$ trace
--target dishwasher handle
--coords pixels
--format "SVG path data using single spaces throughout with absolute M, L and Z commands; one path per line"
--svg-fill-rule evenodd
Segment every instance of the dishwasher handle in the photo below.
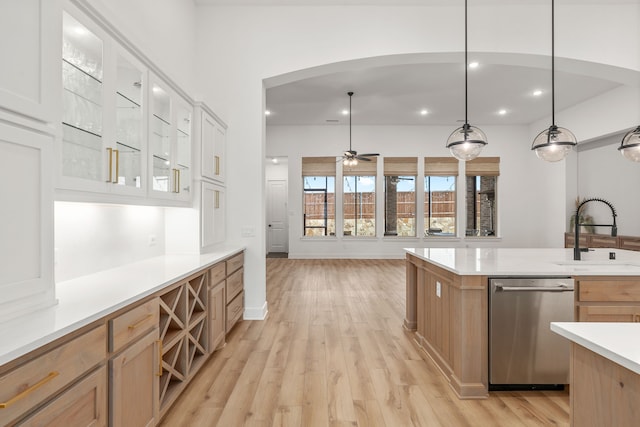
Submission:
M 520 287 L 512 286 L 507 286 L 497 283 L 495 285 L 496 291 L 508 292 L 519 291 L 528 291 L 526 292 L 534 291 L 557 292 L 570 292 L 574 291 L 573 286 L 562 284 L 558 286 L 551 287 L 537 286 L 518 286 Z

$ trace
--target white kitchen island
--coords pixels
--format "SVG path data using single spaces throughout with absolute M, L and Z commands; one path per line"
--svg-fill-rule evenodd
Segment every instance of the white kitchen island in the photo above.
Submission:
M 630 426 L 637 426 L 640 421 L 640 323 L 599 323 L 553 322 L 550 329 L 571 341 L 571 395 L 570 399 L 571 413 L 571 426 Z
M 620 317 L 630 322 L 640 317 L 640 252 L 615 249 L 596 249 L 582 254 L 582 261 L 573 261 L 573 249 L 550 248 L 407 248 L 406 253 L 406 313 L 404 328 L 416 332 L 416 341 L 437 364 L 448 379 L 452 388 L 460 398 L 483 398 L 488 396 L 488 281 L 490 277 L 527 276 L 567 276 L 576 280 L 575 320 L 616 319 Z M 610 295 L 619 295 L 621 299 L 606 300 Z M 610 252 L 615 252 L 615 260 L 609 260 Z

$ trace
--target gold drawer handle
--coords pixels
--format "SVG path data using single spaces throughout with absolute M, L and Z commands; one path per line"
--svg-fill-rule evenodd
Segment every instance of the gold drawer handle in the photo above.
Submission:
M 141 319 L 134 323 L 128 326 L 129 331 L 130 330 L 133 330 L 140 326 L 142 324 L 147 320 L 152 317 L 153 317 L 153 314 L 149 313 Z
M 215 175 L 220 175 L 220 157 L 216 155 L 215 157 L 214 155 L 215 165 Z
M 30 387 L 15 396 L 6 402 L 0 402 L 0 409 L 6 408 L 20 400 L 24 398 L 58 376 L 60 372 L 53 371 L 44 378 Z
M 107 182 L 112 182 L 112 177 L 113 161 L 113 157 L 112 152 L 113 154 L 113 149 L 111 148 L 107 148 L 108 156 L 108 177 Z

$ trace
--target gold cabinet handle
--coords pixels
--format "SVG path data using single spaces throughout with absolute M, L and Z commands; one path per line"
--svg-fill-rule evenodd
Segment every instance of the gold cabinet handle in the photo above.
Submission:
M 119 150 L 115 149 L 114 148 L 113 152 L 115 155 L 115 160 L 116 158 L 115 165 L 115 175 L 114 180 L 110 181 L 115 184 L 119 183 L 118 182 L 119 172 Z
M 109 170 L 108 174 L 108 178 L 106 182 L 112 182 L 112 175 L 113 159 L 112 152 L 113 154 L 113 149 L 111 148 L 107 148 L 108 156 L 108 170 Z
M 15 396 L 9 400 L 5 402 L 0 402 L 0 409 L 6 408 L 20 400 L 26 397 L 59 375 L 59 372 L 53 371 L 44 378 L 23 391 Z
M 179 170 L 177 169 L 173 169 L 173 175 L 174 187 L 173 192 L 175 193 L 179 193 Z
M 177 187 L 176 192 L 179 193 L 180 193 L 181 183 L 180 184 L 181 178 L 181 172 L 178 168 L 177 173 Z
M 161 377 L 163 372 L 162 364 L 163 348 L 162 340 L 157 340 L 158 348 L 158 370 L 156 374 L 156 376 Z
M 220 207 L 219 196 L 220 192 L 219 190 L 215 190 L 214 193 L 214 207 L 215 209 L 219 209 Z
M 216 155 L 215 157 L 214 155 L 215 165 L 215 175 L 220 175 L 220 157 Z
M 141 319 L 134 323 L 128 326 L 129 331 L 130 330 L 133 330 L 140 326 L 142 324 L 147 320 L 152 317 L 153 317 L 153 314 L 149 313 Z

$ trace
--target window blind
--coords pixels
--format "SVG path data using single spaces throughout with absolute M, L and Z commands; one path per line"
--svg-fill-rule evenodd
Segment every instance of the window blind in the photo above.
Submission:
M 377 157 L 370 157 L 371 161 L 358 160 L 358 164 L 354 166 L 343 166 L 343 176 L 376 176 L 377 166 Z
M 466 162 L 466 176 L 499 176 L 499 167 L 500 157 L 480 157 Z
M 417 157 L 386 157 L 383 159 L 384 165 L 384 176 L 413 176 L 417 175 Z
M 458 176 L 458 160 L 452 157 L 425 157 L 424 162 L 424 172 L 425 176 Z
M 302 157 L 302 176 L 336 176 L 336 157 Z

